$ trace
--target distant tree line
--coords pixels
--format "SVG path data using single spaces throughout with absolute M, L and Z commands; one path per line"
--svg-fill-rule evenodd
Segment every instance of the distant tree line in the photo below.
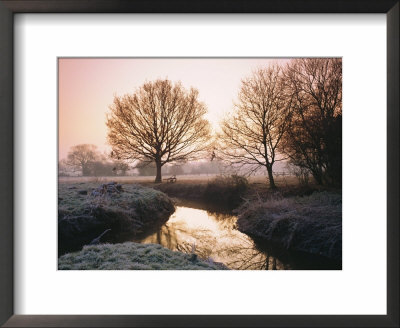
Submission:
M 82 144 L 71 147 L 68 153 L 67 158 L 60 161 L 59 164 L 59 175 L 69 175 L 77 173 L 83 176 L 109 176 L 126 175 L 127 170 L 129 169 L 129 165 L 125 162 L 117 159 L 114 159 L 98 151 L 96 145 L 86 144 Z
M 139 162 L 129 165 L 124 161 L 116 159 L 111 155 L 103 154 L 98 151 L 96 146 L 91 144 L 82 144 L 71 147 L 66 159 L 60 160 L 59 165 L 59 176 L 77 175 L 84 176 L 123 176 L 127 175 L 156 176 L 156 166 L 154 162 L 147 163 L 143 162 Z M 221 161 L 206 161 L 204 162 L 196 162 L 176 164 L 168 164 L 162 167 L 162 173 L 170 175 L 199 174 L 220 174 L 225 170 Z
M 219 174 L 224 173 L 225 169 L 224 164 L 219 161 L 207 161 L 203 162 L 195 162 L 180 164 L 168 164 L 162 167 L 162 174 L 169 175 L 188 175 L 211 174 Z M 138 170 L 138 175 L 143 176 L 156 176 L 156 165 L 153 163 L 139 163 L 134 167 Z

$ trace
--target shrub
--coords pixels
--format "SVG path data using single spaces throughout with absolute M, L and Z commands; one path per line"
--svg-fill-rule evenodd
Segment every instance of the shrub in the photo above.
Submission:
M 233 208 L 238 206 L 241 202 L 243 196 L 248 189 L 249 184 L 247 179 L 245 177 L 237 175 L 231 175 L 229 176 L 218 176 L 213 180 L 208 183 L 205 189 L 204 194 L 204 198 L 210 202 L 216 202 L 228 205 Z
M 301 186 L 308 186 L 309 184 L 310 173 L 308 169 L 306 168 L 293 165 L 290 165 L 289 168 L 289 172 L 296 177 L 298 181 Z

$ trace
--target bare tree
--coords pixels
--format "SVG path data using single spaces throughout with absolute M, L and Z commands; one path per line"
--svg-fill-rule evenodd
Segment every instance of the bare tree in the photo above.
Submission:
M 317 183 L 322 184 L 341 184 L 342 160 L 342 60 L 333 58 L 314 58 L 310 59 L 300 59 L 292 60 L 287 66 L 284 71 L 285 90 L 291 99 L 292 118 L 290 127 L 284 141 L 285 151 L 290 158 L 292 163 L 311 172 Z
M 251 77 L 242 80 L 241 86 L 238 97 L 238 101 L 235 105 L 235 110 L 234 114 L 223 121 L 221 127 L 222 131 L 218 136 L 220 144 L 220 151 L 223 157 L 234 165 L 254 171 L 261 167 L 265 167 L 268 173 L 270 188 L 276 188 L 273 175 L 273 167 L 274 163 L 283 159 L 277 157 L 277 151 L 282 138 L 286 131 L 289 123 L 290 115 L 290 102 L 288 103 L 281 85 L 281 68 L 277 65 L 273 65 L 266 68 L 255 71 Z
M 77 170 L 81 170 L 83 176 L 90 175 L 90 165 L 95 161 L 99 159 L 100 154 L 99 154 L 95 145 L 87 144 L 81 144 L 72 147 L 68 154 L 66 163 L 73 168 Z
M 154 162 L 156 166 L 156 175 L 155 182 L 161 182 L 161 167 L 168 162 L 181 162 L 198 158 L 204 151 L 208 150 L 208 144 L 210 137 L 210 127 L 208 121 L 203 118 L 207 111 L 205 105 L 198 100 L 198 91 L 191 87 L 188 91 L 179 83 L 173 83 L 168 80 L 158 80 L 145 83 L 132 94 L 128 94 L 122 97 L 114 97 L 114 101 L 110 108 L 110 112 L 107 117 L 108 140 L 116 157 L 121 159 L 138 160 L 142 162 Z

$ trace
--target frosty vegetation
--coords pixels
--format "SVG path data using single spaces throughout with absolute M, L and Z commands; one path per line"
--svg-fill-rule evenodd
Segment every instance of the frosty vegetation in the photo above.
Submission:
M 342 203 L 340 194 L 328 192 L 322 192 L 302 197 L 282 198 L 278 197 L 265 201 L 255 201 L 243 205 L 239 210 L 239 215 L 237 223 L 239 230 L 247 234 L 270 242 L 276 245 L 289 249 L 321 255 L 336 260 L 341 260 L 342 254 Z
M 148 230 L 163 224 L 175 210 L 172 201 L 163 193 L 154 189 L 133 184 L 129 185 L 106 184 L 100 185 L 91 183 L 83 184 L 59 184 L 59 193 L 58 232 L 59 254 L 79 250 L 82 246 L 90 243 L 106 230 L 111 229 L 100 242 L 115 242 L 123 240 L 132 236 L 144 233 Z
M 86 246 L 79 252 L 66 254 L 59 258 L 59 269 L 64 270 L 219 270 L 228 269 L 221 264 L 200 259 L 189 254 L 182 253 L 169 250 L 157 244 L 141 244 L 130 242 L 119 244 L 106 244 L 91 246 Z

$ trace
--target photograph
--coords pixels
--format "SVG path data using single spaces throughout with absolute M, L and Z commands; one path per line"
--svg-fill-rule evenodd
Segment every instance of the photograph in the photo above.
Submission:
M 57 270 L 342 270 L 342 57 L 277 58 L 249 57 L 120 57 L 59 57 L 57 61 L 58 105 L 58 179 Z

